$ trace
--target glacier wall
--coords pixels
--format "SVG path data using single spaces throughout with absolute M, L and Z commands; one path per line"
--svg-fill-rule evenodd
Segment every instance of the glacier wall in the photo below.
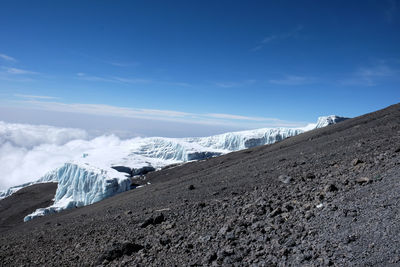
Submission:
M 331 115 L 329 116 L 319 117 L 316 124 L 309 124 L 308 126 L 300 128 L 265 128 L 253 130 L 235 132 L 231 132 L 223 134 L 206 137 L 177 139 L 157 138 L 150 139 L 146 146 L 142 147 L 139 153 L 148 157 L 153 157 L 157 158 L 170 159 L 181 161 L 200 160 L 211 156 L 215 156 L 230 152 L 268 144 L 271 144 L 316 128 L 320 128 L 343 121 L 348 118 Z
M 347 118 L 334 115 L 329 115 L 331 116 L 325 116 L 319 117 L 316 125 L 315 128 L 320 128 L 325 127 L 329 125 L 338 123 L 347 119 L 349 118 Z
M 139 155 L 149 158 L 155 158 L 165 160 L 170 160 L 178 162 L 184 162 L 194 160 L 200 160 L 208 157 L 220 155 L 229 152 L 225 149 L 219 148 L 208 147 L 194 141 L 194 139 L 188 138 L 183 139 L 173 138 L 163 138 L 159 137 L 157 138 L 147 138 L 143 145 L 140 146 L 132 152 L 132 154 Z
M 207 137 L 174 139 L 175 138 L 148 138 L 145 144 L 132 153 L 151 158 L 158 158 L 166 160 L 172 160 L 184 162 L 192 160 L 200 160 L 209 157 L 216 156 L 230 152 L 254 147 L 262 145 L 271 144 L 313 129 L 325 127 L 329 125 L 348 119 L 334 115 L 319 117 L 317 123 L 308 125 L 301 128 L 265 128 L 253 130 L 226 133 Z
M 51 182 L 58 182 L 54 205 L 50 207 L 39 209 L 25 217 L 24 221 L 28 221 L 35 217 L 60 211 L 64 209 L 88 205 L 121 192 L 129 190 L 131 184 L 129 176 L 134 176 L 144 168 L 151 169 L 156 169 L 172 164 L 204 159 L 239 150 L 267 144 L 271 144 L 316 128 L 319 128 L 342 121 L 346 118 L 333 116 L 320 117 L 317 122 L 302 128 L 267 128 L 245 131 L 227 133 L 213 136 L 196 138 L 167 138 L 157 137 L 122 140 L 114 136 L 103 136 L 87 141 L 77 143 L 73 140 L 66 144 L 71 161 L 58 168 L 43 175 L 39 180 L 10 188 L 4 191 L 0 191 L 0 199 L 8 196 L 22 188 L 36 183 Z M 59 147 L 51 147 L 52 151 Z
M 50 172 L 40 179 L 42 181 L 57 181 L 58 185 L 53 205 L 49 207 L 39 209 L 23 218 L 25 222 L 37 217 L 75 207 L 85 206 L 99 201 L 130 189 L 131 182 L 129 178 L 123 177 L 117 172 L 111 169 L 109 170 L 105 170 L 89 166 L 88 165 L 84 166 L 72 163 L 67 163 L 63 166 Z M 109 178 L 115 176 L 115 178 Z
M 266 128 L 264 129 L 260 129 L 249 131 L 235 132 L 229 133 L 208 137 L 187 139 L 188 142 L 192 142 L 197 143 L 202 146 L 208 148 L 226 150 L 231 151 L 235 151 L 243 149 L 251 148 L 257 146 L 274 143 L 282 140 L 288 137 L 295 136 L 305 131 L 301 129 L 281 128 Z

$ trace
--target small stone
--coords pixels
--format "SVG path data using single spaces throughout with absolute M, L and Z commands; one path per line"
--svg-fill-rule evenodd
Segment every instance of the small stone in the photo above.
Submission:
M 278 177 L 279 181 L 281 181 L 283 183 L 288 184 L 293 180 L 291 176 L 285 175 L 281 175 Z
M 169 238 L 163 237 L 159 239 L 159 241 L 162 246 L 165 246 L 171 243 L 171 240 Z
M 189 185 L 188 189 L 190 190 L 194 190 L 195 189 L 194 185 Z
M 125 210 L 125 215 L 129 215 L 132 214 L 132 211 L 130 210 L 126 211 Z
M 338 210 L 338 207 L 335 205 L 331 205 L 330 207 L 330 211 L 334 211 Z
M 161 212 L 161 214 L 155 217 L 156 218 L 151 217 L 145 220 L 140 226 L 141 228 L 145 228 L 150 225 L 154 225 L 162 223 L 162 222 L 166 220 L 165 219 L 164 215 Z
M 270 217 L 274 217 L 282 213 L 283 212 L 280 207 L 279 207 L 275 209 L 270 213 Z
M 133 254 L 131 253 L 135 253 L 144 248 L 142 245 L 137 244 L 129 242 L 126 242 L 122 244 L 122 250 L 124 254 L 129 256 Z
M 330 185 L 325 186 L 324 191 L 327 192 L 333 192 L 338 191 L 338 187 L 337 189 L 336 185 L 332 184 L 328 184 Z
M 313 173 L 310 172 L 306 174 L 306 178 L 310 179 L 314 179 L 316 177 L 314 173 Z
M 226 257 L 234 254 L 234 252 L 232 248 L 228 247 L 226 247 L 226 248 L 219 251 L 218 253 L 218 257 L 222 259 Z
M 169 223 L 167 224 L 163 224 L 162 228 L 166 230 L 172 229 L 176 226 L 175 223 Z
M 353 166 L 355 166 L 361 163 L 363 163 L 363 161 L 357 158 L 353 159 L 351 163 L 352 163 Z
M 165 222 L 165 218 L 163 214 L 161 212 L 161 214 L 155 217 L 154 220 L 154 224 L 159 224 L 163 222 L 164 220 Z
M 310 254 L 304 254 L 303 257 L 303 261 L 308 261 L 312 259 L 312 255 Z
M 127 255 L 129 256 L 138 251 L 144 248 L 142 245 L 137 244 L 129 242 L 124 242 L 126 243 L 120 244 L 121 243 L 114 244 L 106 249 L 100 256 L 97 261 L 97 264 L 100 265 L 105 261 L 112 261 L 115 259 L 122 257 L 123 255 Z
M 312 217 L 313 217 L 314 214 L 310 211 L 307 211 L 305 214 L 305 218 L 308 220 Z
M 353 242 L 357 240 L 357 236 L 353 234 L 352 234 L 348 236 L 347 236 L 346 240 L 346 244 L 352 243 Z
M 206 243 L 210 241 L 211 240 L 211 236 L 209 235 L 205 235 L 207 236 L 203 236 L 199 237 L 199 241 L 203 243 Z
M 235 234 L 232 232 L 230 232 L 226 234 L 225 237 L 226 239 L 232 241 L 236 239 Z
M 151 218 L 146 219 L 141 225 L 140 227 L 143 228 L 145 228 L 150 225 L 154 224 L 154 218 L 150 217 Z
M 227 232 L 231 231 L 231 227 L 227 226 L 229 225 L 224 225 L 219 231 L 218 233 L 222 235 L 226 235 Z
M 290 254 L 290 250 L 288 248 L 285 248 L 281 249 L 278 253 L 282 256 L 288 256 Z
M 290 203 L 287 203 L 284 205 L 284 209 L 285 208 L 287 212 L 290 212 L 295 209 L 294 208 Z
M 205 259 L 205 263 L 208 264 L 210 264 L 211 263 L 217 259 L 217 254 L 214 252 L 210 252 L 206 255 Z
M 356 178 L 356 183 L 361 184 L 367 184 L 372 182 L 372 180 L 370 178 L 366 177 L 361 177 L 357 179 Z

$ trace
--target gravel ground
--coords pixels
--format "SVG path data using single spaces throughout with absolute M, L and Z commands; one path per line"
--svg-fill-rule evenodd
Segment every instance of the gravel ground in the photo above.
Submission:
M 367 266 L 400 266 L 400 202 L 400 104 L 382 110 L 284 140 L 275 144 L 237 152 L 199 162 L 193 162 L 149 174 L 150 185 L 124 193 L 89 206 L 59 213 L 16 225 L 2 232 L 0 239 L 0 264 L 4 266 L 60 265 L 65 266 L 87 265 L 128 266 Z
M 26 215 L 31 213 L 35 211 L 36 209 L 49 206 L 53 204 L 53 200 L 56 192 L 57 187 L 57 183 L 44 183 L 40 184 L 33 185 L 27 188 L 23 188 L 12 195 L 0 201 L 0 233 L 9 229 L 11 229 L 18 225 L 23 224 L 23 219 Z

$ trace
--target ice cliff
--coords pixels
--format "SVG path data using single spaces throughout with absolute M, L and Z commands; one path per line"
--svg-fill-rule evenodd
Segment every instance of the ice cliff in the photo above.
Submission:
M 52 182 L 59 182 L 53 206 L 39 209 L 25 217 L 24 221 L 47 214 L 74 207 L 85 206 L 130 189 L 131 181 L 131 176 L 139 174 L 145 169 L 151 170 L 160 168 L 171 164 L 204 159 L 228 153 L 234 151 L 277 142 L 289 137 L 297 135 L 306 131 L 337 123 L 345 119 L 337 116 L 332 115 L 318 118 L 317 123 L 308 125 L 302 128 L 269 128 L 227 133 L 208 137 L 192 138 L 167 138 L 157 137 L 122 140 L 114 136 L 103 136 L 84 143 L 79 146 L 73 143 L 67 143 L 68 151 L 75 149 L 80 155 L 74 155 L 70 162 L 56 169 L 49 172 L 35 182 L 29 183 L 14 187 L 0 193 L 0 199 L 8 196 L 21 188 L 35 183 Z
M 316 125 L 315 128 L 320 128 L 325 127 L 329 125 L 338 123 L 347 119 L 349 118 L 347 118 L 334 115 L 329 115 L 331 116 L 327 116 L 319 117 Z
M 279 128 L 264 128 L 266 129 L 261 129 L 246 131 L 226 133 L 224 134 L 209 137 L 199 138 L 193 138 L 187 139 L 187 142 L 192 143 L 196 143 L 202 146 L 207 148 L 224 150 L 231 151 L 235 151 L 239 150 L 253 147 L 267 144 L 271 144 L 282 140 L 288 137 L 295 136 L 305 131 L 301 129 Z
M 84 166 L 73 163 L 67 163 L 61 167 L 46 174 L 41 180 L 50 181 L 57 181 L 58 185 L 53 205 L 46 208 L 41 208 L 30 214 L 25 217 L 23 221 L 28 221 L 36 217 L 60 211 L 60 210 L 89 205 L 119 193 L 129 190 L 131 182 L 129 178 L 125 177 L 118 172 L 112 169 L 105 170 L 90 166 Z

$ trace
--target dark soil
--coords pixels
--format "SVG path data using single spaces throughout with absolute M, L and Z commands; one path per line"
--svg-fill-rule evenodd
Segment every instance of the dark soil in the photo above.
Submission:
M 400 105 L 396 104 L 386 109 L 293 137 L 278 143 L 237 152 L 199 162 L 194 162 L 148 174 L 151 185 L 129 191 L 89 206 L 59 213 L 20 224 L 2 233 L 0 240 L 0 263 L 5 266 L 18 265 L 35 265 L 182 266 L 222 265 L 229 266 L 400 266 L 400 123 Z
M 43 183 L 39 184 L 33 185 L 27 188 L 23 188 L 12 195 L 0 201 L 0 233 L 16 226 L 23 223 L 23 218 L 28 214 L 33 213 L 36 209 L 49 206 L 53 204 L 53 199 L 55 195 L 57 187 L 57 183 Z

